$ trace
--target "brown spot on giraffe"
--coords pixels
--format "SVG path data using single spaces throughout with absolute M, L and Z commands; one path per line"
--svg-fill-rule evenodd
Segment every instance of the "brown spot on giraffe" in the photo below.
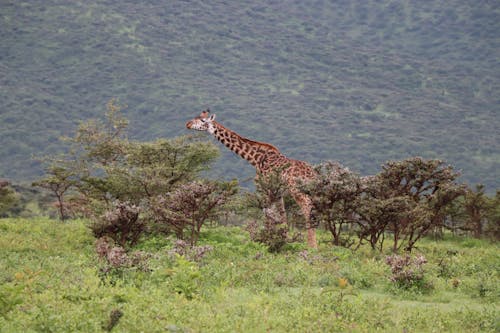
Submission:
M 301 209 L 301 211 L 305 218 L 308 237 L 308 245 L 311 247 L 317 247 L 315 230 L 311 225 L 311 215 L 312 203 L 310 198 L 296 187 L 300 181 L 307 181 L 312 179 L 317 175 L 311 165 L 303 161 L 288 158 L 272 145 L 267 143 L 255 141 L 245 138 L 215 121 L 215 114 L 210 115 L 209 110 L 205 110 L 197 117 L 186 123 L 186 128 L 201 131 L 206 131 L 213 135 L 219 141 L 253 165 L 259 173 L 265 175 L 276 169 L 283 168 L 281 176 L 287 185 L 290 193 Z

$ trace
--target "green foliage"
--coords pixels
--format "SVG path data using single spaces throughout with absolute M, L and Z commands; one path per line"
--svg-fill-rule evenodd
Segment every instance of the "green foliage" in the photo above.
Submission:
M 19 200 L 19 198 L 14 189 L 10 186 L 9 182 L 2 180 L 0 180 L 0 216 L 2 216 L 16 204 Z
M 244 231 L 237 227 L 219 227 L 203 231 L 200 236 L 201 246 L 210 245 L 214 248 L 198 263 L 181 256 L 171 256 L 167 250 L 173 246 L 153 237 L 146 245 L 152 253 L 148 260 L 149 272 L 127 268 L 112 274 L 102 275 L 93 240 L 84 220 L 70 220 L 63 224 L 49 219 L 0 219 L 0 299 L 9 305 L 1 307 L 0 330 L 7 333 L 37 331 L 74 332 L 125 331 L 292 332 L 316 331 L 321 332 L 425 331 L 456 332 L 466 330 L 472 332 L 494 332 L 498 330 L 500 279 L 498 275 L 499 258 L 498 244 L 476 239 L 476 246 L 464 247 L 466 238 L 448 235 L 441 241 L 422 239 L 418 248 L 427 260 L 425 275 L 435 288 L 426 293 L 387 292 L 392 282 L 387 278 L 392 273 L 384 263 L 385 257 L 364 246 L 356 251 L 321 243 L 318 250 L 293 249 L 277 254 L 267 252 L 262 245 L 249 241 Z M 448 257 L 449 277 L 439 276 L 439 262 L 444 256 Z M 461 281 L 454 287 L 455 279 Z
M 17 306 L 17 305 L 22 304 L 22 299 L 23 301 L 22 295 L 24 287 L 22 284 L 16 284 L 12 283 L 3 283 L 0 287 L 0 315 L 7 319 L 7 314 Z
M 104 121 L 94 120 L 82 123 L 73 138 L 66 138 L 71 144 L 71 150 L 61 157 L 47 157 L 47 175 L 32 185 L 50 189 L 57 198 L 60 216 L 63 220 L 68 212 L 89 217 L 95 220 L 89 225 L 96 238 L 109 237 L 122 248 L 129 248 L 135 245 L 146 229 L 146 217 L 157 222 L 163 218 L 163 225 L 163 231 L 175 230 L 178 236 L 182 238 L 188 225 L 191 244 L 195 244 L 202 225 L 207 219 L 214 218 L 222 205 L 236 192 L 236 182 L 194 182 L 195 177 L 214 160 L 218 151 L 211 143 L 198 143 L 187 137 L 143 143 L 129 141 L 126 135 L 128 122 L 120 112 L 121 108 L 114 99 L 107 104 L 107 113 Z M 142 207 L 147 207 L 149 214 L 140 215 Z M 165 205 L 164 196 L 168 197 L 170 205 Z M 73 197 L 67 198 L 66 192 L 70 192 Z M 159 231 L 153 225 L 152 231 Z
M 475 238 L 486 237 L 498 240 L 500 235 L 500 192 L 497 192 L 496 197 L 490 197 L 485 194 L 485 189 L 482 184 L 478 184 L 474 189 L 468 189 L 460 199 L 448 208 L 447 213 L 450 217 L 450 221 L 446 226 L 455 233 L 471 233 Z
M 110 208 L 114 200 L 127 201 L 137 205 L 143 202 L 173 189 L 177 184 L 193 180 L 195 176 L 203 170 L 218 156 L 218 150 L 213 144 L 196 142 L 192 137 L 184 137 L 168 140 L 157 140 L 153 142 L 131 142 L 127 137 L 128 120 L 121 114 L 121 107 L 116 100 L 111 100 L 107 105 L 107 111 L 104 120 L 90 120 L 80 125 L 74 137 L 65 139 L 70 143 L 70 151 L 61 157 L 49 157 L 45 159 L 48 164 L 46 176 L 33 185 L 51 189 L 58 199 L 61 213 L 70 208 L 77 213 L 97 218 Z M 62 199 L 69 190 L 74 194 L 67 200 Z
M 201 279 L 202 277 L 199 268 L 196 264 L 185 259 L 181 256 L 177 256 L 174 266 L 167 272 L 170 278 L 169 284 L 174 291 L 184 296 L 188 299 L 192 299 L 195 295 L 199 293 L 200 289 Z
M 489 208 L 487 213 L 488 223 L 486 227 L 486 234 L 491 238 L 495 240 L 500 240 L 500 189 L 494 197 L 490 199 Z
M 68 214 L 64 198 L 65 194 L 70 188 L 76 184 L 75 178 L 76 174 L 70 165 L 63 160 L 54 159 L 46 170 L 46 175 L 41 179 L 32 183 L 32 186 L 40 187 L 48 190 L 54 194 L 57 199 L 59 217 L 63 222 Z
M 124 177 L 124 181 L 128 184 L 129 192 L 131 196 L 145 197 L 150 198 L 154 196 L 168 192 L 172 189 L 179 183 L 191 181 L 201 172 L 207 170 L 209 166 L 219 155 L 218 149 L 212 143 L 201 142 L 191 137 L 180 137 L 169 140 L 159 139 L 152 142 L 132 142 L 127 148 L 125 165 L 117 170 L 118 177 Z
M 259 5 L 252 2 L 239 3 L 171 2 L 167 7 L 144 2 L 94 1 L 77 1 L 74 6 L 62 6 L 56 0 L 1 2 L 0 37 L 5 50 L 0 68 L 0 176 L 18 180 L 35 178 L 41 171 L 40 165 L 31 160 L 31 154 L 53 154 L 63 149 L 57 138 L 72 132 L 78 121 L 100 115 L 100 105 L 115 95 L 129 105 L 127 115 L 133 125 L 132 136 L 142 141 L 182 135 L 186 118 L 208 104 L 232 127 L 248 137 L 273 143 L 288 155 L 314 163 L 333 158 L 362 174 L 374 174 L 383 161 L 415 155 L 445 159 L 461 170 L 469 183 L 485 183 L 489 194 L 500 187 L 498 141 L 498 8 L 495 1 L 468 2 L 356 1 L 333 2 L 324 0 L 306 4 L 300 1 L 289 1 L 286 6 L 269 1 Z M 212 173 L 246 180 L 252 169 L 228 151 Z

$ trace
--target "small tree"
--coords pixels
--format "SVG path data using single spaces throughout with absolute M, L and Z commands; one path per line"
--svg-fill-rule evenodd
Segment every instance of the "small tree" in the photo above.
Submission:
M 365 240 L 369 243 L 372 249 L 382 251 L 386 234 L 390 225 L 399 225 L 399 222 L 409 222 L 406 216 L 406 212 L 410 209 L 408 200 L 403 197 L 393 197 L 389 196 L 379 188 L 380 182 L 368 180 L 368 187 L 357 202 L 358 206 L 356 210 L 357 220 L 356 219 L 357 229 L 357 234 L 359 238 L 358 248 Z M 399 236 L 394 236 L 395 244 Z
M 67 209 L 65 199 L 65 195 L 70 188 L 75 185 L 75 178 L 74 170 L 70 167 L 62 160 L 53 160 L 51 165 L 48 166 L 46 170 L 46 175 L 41 179 L 32 183 L 33 186 L 44 188 L 50 191 L 56 197 L 59 216 L 62 222 L 67 218 Z
M 474 237 L 478 238 L 483 235 L 483 224 L 485 224 L 486 217 L 488 213 L 490 202 L 484 191 L 484 185 L 478 183 L 475 190 L 469 189 L 466 190 L 463 196 L 463 201 L 461 201 L 463 212 L 463 229 L 471 231 Z
M 19 197 L 16 192 L 10 185 L 9 181 L 2 179 L 0 179 L 0 216 L 2 216 L 19 201 Z
M 132 142 L 126 148 L 126 158 L 123 164 L 109 170 L 108 174 L 112 177 L 119 178 L 127 184 L 128 192 L 124 194 L 129 200 L 136 201 L 145 198 L 149 199 L 171 190 L 179 184 L 193 181 L 201 171 L 207 169 L 209 164 L 218 156 L 218 149 L 212 144 L 197 141 L 190 137 L 179 137 L 171 140 L 161 139 L 151 142 Z
M 488 197 L 485 192 L 483 184 L 477 184 L 475 190 L 467 188 L 462 196 L 457 200 L 447 209 L 446 214 L 447 222 L 446 227 L 454 232 L 459 231 L 470 233 L 477 238 L 487 236 L 494 239 L 498 239 L 500 230 L 500 191 L 497 191 L 496 196 L 492 197 Z
M 312 181 L 302 186 L 302 190 L 311 198 L 313 205 L 312 215 L 316 223 L 323 223 L 333 236 L 333 245 L 351 246 L 353 243 L 347 239 L 341 239 L 341 233 L 345 227 L 353 224 L 356 220 L 356 211 L 360 195 L 363 191 L 362 180 L 359 176 L 335 162 L 326 162 L 316 167 L 318 176 Z
M 452 167 L 445 165 L 441 160 L 425 160 L 419 157 L 415 157 L 400 161 L 392 161 L 385 164 L 381 173 L 377 175 L 383 195 L 394 201 L 399 202 L 387 230 L 392 232 L 394 241 L 393 246 L 394 251 L 404 246 L 406 251 L 411 251 L 417 241 L 434 228 L 441 228 L 444 224 L 446 209 L 455 199 L 464 193 L 465 186 L 454 182 L 459 175 L 454 172 Z
M 198 240 L 202 226 L 208 220 L 216 218 L 222 205 L 226 203 L 236 192 L 236 182 L 225 182 L 193 181 L 179 186 L 171 192 L 157 197 L 151 200 L 149 207 L 156 230 L 165 233 L 174 232 L 179 239 L 189 239 L 190 244 L 195 245 Z
M 494 240 L 500 240 L 500 190 L 496 192 L 495 197 L 491 198 L 489 202 L 487 214 L 487 224 L 485 230 L 486 235 L 490 238 Z

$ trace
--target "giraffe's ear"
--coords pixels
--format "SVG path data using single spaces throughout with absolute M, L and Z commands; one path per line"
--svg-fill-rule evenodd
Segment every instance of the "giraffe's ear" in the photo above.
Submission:
M 200 117 L 203 119 L 208 118 L 208 117 L 210 110 L 208 109 L 206 110 L 205 110 L 200 113 Z
M 209 120 L 211 121 L 215 120 L 216 116 L 217 115 L 213 114 L 211 116 L 210 114 Z

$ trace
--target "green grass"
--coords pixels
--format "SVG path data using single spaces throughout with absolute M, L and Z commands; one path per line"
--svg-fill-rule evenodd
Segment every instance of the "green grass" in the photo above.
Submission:
M 101 332 L 109 324 L 111 311 L 119 310 L 123 314 L 112 332 L 402 332 L 494 332 L 500 330 L 500 289 L 499 276 L 500 258 L 498 245 L 486 241 L 449 237 L 442 241 L 422 240 L 418 249 L 429 261 L 426 265 L 426 281 L 433 287 L 426 290 L 397 290 L 388 279 L 390 272 L 384 261 L 385 256 L 363 248 L 356 252 L 332 246 L 323 241 L 318 251 L 307 250 L 302 244 L 294 244 L 281 254 L 270 254 L 260 245 L 249 241 L 244 231 L 234 227 L 217 227 L 203 232 L 200 245 L 212 245 L 213 250 L 199 263 L 169 256 L 167 252 L 172 246 L 171 239 L 149 238 L 138 247 L 152 254 L 148 262 L 151 272 L 145 272 L 132 268 L 117 270 L 105 274 L 100 271 L 103 265 L 94 252 L 94 240 L 82 220 L 63 223 L 47 219 L 2 219 L 0 223 L 0 332 Z

